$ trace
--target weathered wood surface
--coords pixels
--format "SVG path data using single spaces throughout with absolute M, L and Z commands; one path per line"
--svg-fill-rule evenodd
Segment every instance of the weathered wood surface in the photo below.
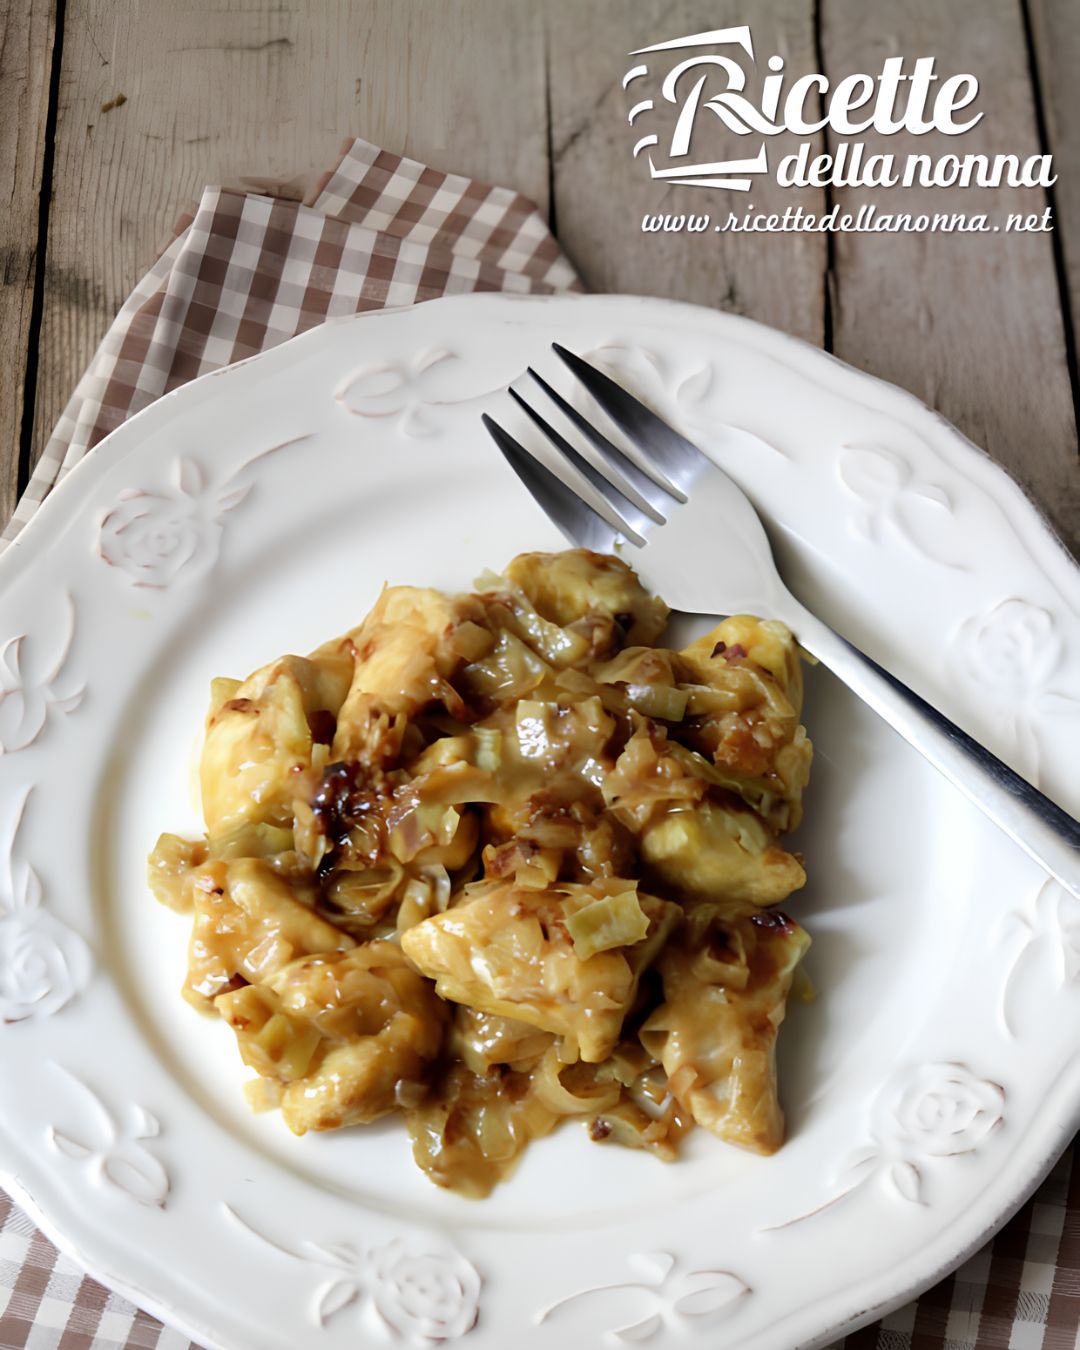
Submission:
M 985 213 L 1001 233 L 848 233 L 835 236 L 833 349 L 840 358 L 909 389 L 941 412 L 1020 480 L 1075 549 L 1080 543 L 1080 481 L 1074 408 L 1051 234 L 1004 232 L 1008 213 L 1042 213 L 1047 203 L 1043 188 L 836 188 L 835 197 L 847 210 L 872 201 L 880 212 Z M 1021 12 L 1014 0 L 981 0 L 943 5 L 937 0 L 914 0 L 890 8 L 888 27 L 862 0 L 828 0 L 821 43 L 827 71 L 876 70 L 887 56 L 934 54 L 941 72 L 978 72 L 981 90 L 968 115 L 984 111 L 981 123 L 958 138 L 942 134 L 865 136 L 868 153 L 982 154 L 1036 155 L 1039 148 Z
M 921 0 L 883 9 L 854 0 L 756 0 L 751 15 L 734 0 L 542 0 L 275 0 L 197 0 L 168 6 L 67 0 L 57 92 L 47 259 L 35 259 L 53 23 L 49 0 L 3 0 L 0 58 L 0 157 L 13 193 L 0 220 L 0 323 L 14 357 L 0 372 L 0 503 L 9 511 L 16 479 L 23 382 L 29 355 L 35 404 L 26 455 L 37 454 L 112 315 L 202 184 L 326 167 L 343 138 L 354 133 L 443 167 L 517 187 L 550 209 L 561 241 L 591 288 L 671 295 L 740 312 L 805 338 L 926 398 L 1022 480 L 1074 550 L 1080 552 L 1080 472 L 1064 293 L 1080 306 L 1080 46 L 1073 0 Z M 631 155 L 636 133 L 625 121 L 632 99 L 621 83 L 635 47 L 750 18 L 760 67 L 773 50 L 784 56 L 789 76 L 820 68 L 833 77 L 878 67 L 885 56 L 935 54 L 941 70 L 978 72 L 984 123 L 950 146 L 939 137 L 891 137 L 881 150 L 1036 153 L 1043 137 L 1057 158 L 1057 235 L 838 235 L 830 246 L 821 235 L 644 234 L 642 215 L 738 211 L 751 201 L 762 210 L 873 202 L 881 210 L 987 210 L 1000 222 L 1009 210 L 1039 210 L 1043 191 L 784 189 L 763 182 L 747 194 L 658 185 Z M 693 145 L 720 158 L 743 152 L 738 139 L 708 117 Z M 29 353 L 34 276 L 43 286 L 39 340 Z M 774 159 L 791 147 L 772 141 Z
M 770 180 L 747 192 L 664 185 L 650 179 L 645 155 L 632 159 L 632 145 L 649 129 L 670 137 L 674 117 L 663 107 L 657 80 L 646 76 L 623 91 L 623 73 L 649 57 L 629 57 L 631 52 L 660 41 L 747 22 L 745 7 L 736 0 L 682 0 L 663 7 L 612 0 L 560 0 L 547 8 L 555 223 L 560 240 L 591 290 L 668 296 L 751 316 L 820 345 L 824 337 L 825 236 L 818 234 L 759 235 L 714 232 L 711 225 L 732 210 L 740 216 L 749 204 L 768 212 L 798 205 L 817 213 L 825 202 L 821 189 L 783 190 Z M 752 29 L 758 64 L 746 90 L 752 99 L 758 91 L 762 66 L 772 52 L 782 52 L 792 77 L 815 70 L 814 0 L 761 0 L 753 6 Z M 708 114 L 700 117 L 692 147 L 694 162 L 746 157 L 746 142 Z M 703 214 L 711 214 L 710 228 L 702 233 L 642 233 L 642 218 L 648 214 Z M 798 139 L 784 134 L 769 144 L 770 161 L 794 150 Z M 651 96 L 658 108 L 627 126 L 627 112 L 639 100 Z M 652 62 L 662 72 L 673 64 L 670 53 Z
M 36 460 L 73 386 L 113 315 L 165 240 L 180 211 L 209 183 L 234 182 L 244 174 L 277 175 L 331 166 L 343 139 L 357 133 L 441 167 L 517 185 L 546 205 L 547 181 L 542 34 L 530 0 L 425 0 L 423 24 L 401 0 L 253 3 L 248 0 L 187 0 L 182 4 L 125 6 L 110 0 L 67 0 L 33 447 Z
M 0 363 L 0 519 L 6 521 L 17 500 L 26 355 L 30 344 L 33 291 L 38 264 L 39 211 L 55 15 L 53 0 L 6 0 L 0 7 L 0 216 L 0 329 L 5 345 L 4 359 Z

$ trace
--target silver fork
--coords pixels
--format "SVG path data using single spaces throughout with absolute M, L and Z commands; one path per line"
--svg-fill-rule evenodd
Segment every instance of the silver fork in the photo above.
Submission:
M 625 541 L 636 552 L 628 559 L 671 605 L 692 613 L 751 613 L 784 620 L 804 648 L 821 661 L 1074 896 L 1080 899 L 1080 824 L 950 720 L 803 607 L 781 581 L 762 522 L 742 489 L 703 453 L 616 382 L 557 343 L 553 349 L 640 455 L 645 472 L 530 367 L 528 374 L 594 448 L 606 471 L 602 473 L 512 387 L 509 393 L 567 463 L 600 497 L 595 507 L 524 448 L 486 413 L 482 421 L 508 462 L 548 516 L 574 544 L 610 554 Z

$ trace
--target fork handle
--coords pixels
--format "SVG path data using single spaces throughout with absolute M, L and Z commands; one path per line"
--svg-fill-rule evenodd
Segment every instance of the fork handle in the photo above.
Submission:
M 796 602 L 790 625 L 804 648 L 823 663 L 1055 879 L 1080 900 L 1080 823 L 903 683 Z

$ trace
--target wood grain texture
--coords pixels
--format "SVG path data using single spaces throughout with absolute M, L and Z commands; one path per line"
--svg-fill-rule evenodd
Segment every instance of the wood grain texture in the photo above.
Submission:
M 845 360 L 908 389 L 942 412 L 1021 481 L 1073 551 L 1080 552 L 1080 462 L 1057 279 L 1049 234 L 1004 232 L 1008 212 L 1042 213 L 1046 203 L 1042 188 L 836 188 L 844 210 L 872 201 L 879 211 L 987 213 L 1003 232 L 983 234 L 838 234 L 835 253 L 834 352 Z M 939 73 L 976 72 L 982 90 L 972 110 L 985 113 L 981 124 L 958 137 L 866 134 L 868 153 L 1036 154 L 1039 150 L 1022 19 L 1017 0 L 912 0 L 883 12 L 858 0 L 824 0 L 823 47 L 826 69 L 832 79 L 854 71 L 876 71 L 887 56 L 934 54 Z
M 387 0 L 264 3 L 258 0 L 186 0 L 181 4 L 158 5 L 106 0 L 68 0 L 57 126 L 54 200 L 51 214 L 34 440 L 35 459 L 112 316 L 166 239 L 179 212 L 208 184 L 236 181 L 242 175 L 276 175 L 331 166 L 343 139 L 358 134 L 442 168 L 515 185 L 546 209 L 547 173 L 542 32 L 530 0 L 425 0 L 423 7 Z
M 5 0 L 0 6 L 0 181 L 4 208 L 0 211 L 0 330 L 7 350 L 0 366 L 0 520 L 7 521 L 17 498 L 24 381 L 36 268 L 41 179 L 55 23 L 55 6 L 52 0 Z
M 783 191 L 772 181 L 755 183 L 750 192 L 666 185 L 650 178 L 644 155 L 632 159 L 632 146 L 648 127 L 660 135 L 662 153 L 675 125 L 675 109 L 660 98 L 659 81 L 678 58 L 671 53 L 631 59 L 627 53 L 655 42 L 751 21 L 757 65 L 735 50 L 749 76 L 747 88 L 752 98 L 769 55 L 780 53 L 793 76 L 815 70 L 813 0 L 756 0 L 751 13 L 737 0 L 679 0 L 663 7 L 620 0 L 554 0 L 546 6 L 553 174 L 559 240 L 591 289 L 669 296 L 745 314 L 816 343 L 822 342 L 826 248 L 823 235 L 715 233 L 711 225 L 731 210 L 740 216 L 749 204 L 768 212 L 798 205 L 816 213 L 824 205 L 821 190 Z M 702 111 L 691 147 L 693 161 L 745 157 L 757 149 L 758 137 L 736 135 Z M 699 234 L 642 233 L 644 214 L 711 214 L 710 230 Z M 622 75 L 640 60 L 651 61 L 650 74 L 623 91 Z M 653 97 L 657 110 L 627 125 L 629 107 L 644 97 Z M 782 134 L 769 144 L 770 162 L 794 149 L 794 139 Z
M 1073 325 L 1080 325 L 1080 79 L 1080 14 L 1075 0 L 1028 0 L 1048 147 L 1053 154 L 1058 181 L 1053 187 L 1057 213 L 1056 228 L 1064 258 Z

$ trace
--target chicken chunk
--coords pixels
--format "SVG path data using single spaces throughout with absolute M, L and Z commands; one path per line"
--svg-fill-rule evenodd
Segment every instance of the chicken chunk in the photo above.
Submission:
M 667 946 L 657 963 L 663 981 L 664 1003 L 646 1020 L 639 1035 L 645 1048 L 663 1064 L 672 1096 L 692 1114 L 696 1122 L 727 1141 L 764 1154 L 775 1152 L 783 1142 L 784 1122 L 777 1095 L 775 1047 L 795 969 L 809 945 L 809 937 L 797 923 L 776 911 L 742 912 L 713 905 L 694 906 L 677 938 Z
M 210 862 L 200 869 L 193 884 L 194 920 L 189 947 L 189 968 L 183 991 L 185 998 L 201 1010 L 209 1010 L 209 1001 L 239 980 L 248 983 L 262 981 L 296 957 L 308 953 L 345 950 L 354 946 L 352 938 L 318 916 L 281 876 L 260 859 L 241 859 L 231 862 Z
M 604 949 L 582 960 L 567 927 L 567 919 L 588 901 L 603 900 L 613 885 L 625 890 L 634 883 L 596 882 L 589 887 L 569 884 L 536 890 L 509 882 L 493 882 L 467 888 L 465 902 L 420 923 L 402 935 L 402 949 L 419 970 L 434 980 L 440 996 L 484 1012 L 511 1018 L 563 1037 L 565 1049 L 590 1063 L 605 1059 L 617 1042 L 624 1017 L 633 1002 L 639 980 L 679 916 L 678 906 L 651 896 L 639 895 L 640 907 L 647 920 L 646 936 L 628 946 Z
M 610 619 L 617 626 L 619 644 L 653 643 L 666 626 L 669 608 L 660 598 L 649 595 L 634 572 L 620 558 L 575 548 L 558 554 L 528 553 L 518 555 L 505 570 L 505 579 L 525 594 L 543 618 L 565 628 L 593 617 Z
M 754 813 L 738 805 L 706 799 L 690 807 L 678 804 L 657 810 L 639 836 L 640 857 L 652 877 L 688 896 L 706 900 L 745 901 L 761 907 L 777 903 L 804 885 L 807 877 L 799 859 L 779 846 L 770 831 Z
M 796 828 L 800 820 L 802 792 L 808 782 L 813 749 L 800 722 L 803 692 L 800 652 L 791 632 L 784 624 L 743 615 L 730 618 L 677 654 L 677 662 L 687 696 L 686 719 L 677 734 L 686 745 L 708 757 L 724 777 L 724 785 L 738 793 L 778 831 Z
M 315 661 L 289 655 L 261 669 L 242 682 L 215 681 L 200 768 L 202 806 L 212 847 L 249 822 L 291 827 L 297 772 L 311 767 L 313 745 L 328 737 L 347 689 L 353 661 L 346 656 L 328 654 Z
M 365 621 L 343 640 L 357 653 L 351 684 L 339 714 L 332 756 L 337 760 L 353 760 L 362 751 L 373 719 L 412 716 L 431 703 L 440 702 L 455 716 L 465 716 L 464 704 L 448 680 L 462 663 L 463 646 L 455 640 L 457 629 L 467 624 L 478 628 L 484 617 L 483 608 L 473 596 L 449 596 L 430 589 L 402 586 L 385 588 Z
M 415 973 L 395 943 L 375 941 L 345 952 L 303 957 L 276 971 L 254 999 L 247 989 L 219 997 L 217 1008 L 235 1027 L 244 1059 L 261 1073 L 281 1079 L 285 1085 L 280 1098 L 284 1120 L 296 1134 L 370 1122 L 398 1108 L 409 1096 L 408 1085 L 422 1082 L 428 1064 L 438 1055 L 450 1013 L 427 980 Z M 248 1019 L 250 1005 L 261 1001 L 270 1014 L 264 1024 Z M 285 1049 L 275 1058 L 273 1052 L 279 1043 Z M 275 1016 L 280 1022 L 266 1031 Z

